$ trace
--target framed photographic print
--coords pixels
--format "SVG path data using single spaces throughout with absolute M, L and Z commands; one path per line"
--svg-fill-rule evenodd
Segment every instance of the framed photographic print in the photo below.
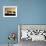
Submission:
M 19 24 L 18 27 L 18 41 L 21 42 L 22 40 L 26 40 L 37 41 L 46 41 L 46 25 L 44 24 Z
M 17 17 L 17 6 L 3 6 L 3 17 Z

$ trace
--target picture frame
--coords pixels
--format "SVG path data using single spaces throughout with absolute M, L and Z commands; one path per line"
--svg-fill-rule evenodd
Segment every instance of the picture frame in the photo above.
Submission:
M 46 24 L 18 24 L 18 42 L 21 42 L 22 40 L 31 40 L 31 41 L 46 41 Z M 27 36 L 27 38 L 24 37 Z M 28 32 L 27 32 L 28 29 Z M 25 31 L 26 31 L 26 32 Z M 24 33 L 25 33 L 25 34 Z M 23 34 L 24 34 L 24 35 Z
M 17 6 L 3 6 L 3 17 L 17 17 Z

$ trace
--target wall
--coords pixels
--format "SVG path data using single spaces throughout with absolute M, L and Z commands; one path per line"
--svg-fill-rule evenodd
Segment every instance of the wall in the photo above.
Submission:
M 18 31 L 17 28 L 18 30 L 17 25 L 20 24 L 46 24 L 46 0 L 11 0 L 13 1 L 9 0 L 0 0 L 0 44 L 7 44 L 8 42 L 7 35 L 8 37 L 9 32 L 12 32 L 10 31 L 15 32 L 16 32 L 16 35 Z M 4 18 L 3 15 L 3 6 L 6 5 L 4 6 L 9 5 L 17 5 L 18 9 L 17 10 L 18 12 L 17 13 L 18 17 L 16 18 Z M 18 42 L 16 39 L 16 44 Z M 14 3 L 13 4 L 13 2 L 14 2 Z

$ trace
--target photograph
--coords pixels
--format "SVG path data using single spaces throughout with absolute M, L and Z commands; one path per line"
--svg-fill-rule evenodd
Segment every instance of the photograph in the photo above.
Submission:
M 21 24 L 23 25 L 19 25 L 18 29 L 20 32 L 20 42 L 21 40 L 25 40 L 38 41 L 46 41 L 46 25 L 37 25 L 25 24 Z M 20 28 L 22 29 L 19 29 Z M 19 32 L 18 31 L 18 33 L 19 33 Z
M 32 43 L 34 44 L 35 42 L 36 44 L 39 43 L 41 45 L 40 43 L 42 42 L 45 42 L 46 41 L 46 25 L 43 24 L 18 24 L 18 41 L 20 46 L 31 46 L 32 45 Z M 39 43 L 40 42 L 40 43 Z M 43 44 L 43 43 L 42 44 Z
M 17 6 L 3 6 L 3 17 L 17 17 Z

